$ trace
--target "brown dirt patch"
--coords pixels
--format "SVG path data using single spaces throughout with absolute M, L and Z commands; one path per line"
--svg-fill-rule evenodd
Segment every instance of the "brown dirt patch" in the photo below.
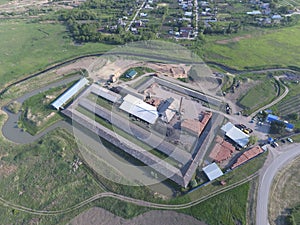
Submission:
M 237 112 L 242 110 L 242 108 L 238 106 L 237 105 L 236 103 L 238 102 L 240 98 L 244 95 L 260 81 L 248 80 L 250 79 L 243 81 L 241 81 L 239 87 L 234 90 L 234 94 L 233 92 L 229 92 L 227 93 L 225 98 L 232 103 L 231 106 L 231 107 L 235 107 L 233 109 L 233 112 Z
M 2 161 L 2 158 L 8 155 L 7 152 L 6 154 L 0 155 L 0 177 L 6 177 L 8 176 L 17 170 L 17 166 L 13 165 L 10 165 L 6 162 Z
M 252 37 L 249 33 L 248 35 L 233 37 L 235 38 L 220 40 L 216 41 L 217 44 L 225 44 L 238 42 L 243 39 L 248 39 Z
M 71 64 L 67 65 L 56 70 L 56 74 L 60 75 L 64 75 L 70 73 L 74 71 L 79 71 L 77 70 L 84 69 L 88 70 L 90 69 L 92 65 L 96 64 L 99 59 L 100 58 L 94 57 L 85 57 L 87 58 L 80 59 Z
M 289 211 L 289 209 L 294 207 L 300 203 L 300 172 L 299 168 L 300 164 L 300 157 L 296 159 L 286 167 L 278 174 L 274 180 L 272 189 L 270 194 L 271 198 L 269 204 L 269 217 L 271 225 L 285 225 L 285 218 Z
M 205 223 L 201 222 L 190 216 L 185 214 L 179 213 L 172 211 L 163 211 L 159 210 L 147 212 L 132 219 L 127 220 L 123 218 L 116 216 L 108 211 L 101 208 L 94 207 L 80 214 L 70 221 L 69 225 L 172 225 L 176 224 L 193 225 L 205 225 Z

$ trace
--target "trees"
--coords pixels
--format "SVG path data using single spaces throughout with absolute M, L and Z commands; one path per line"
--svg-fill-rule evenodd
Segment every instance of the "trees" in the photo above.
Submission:
M 249 144 L 252 145 L 254 145 L 258 140 L 259 139 L 255 136 L 253 135 L 251 136 L 250 136 L 249 140 Z
M 284 133 L 285 129 L 285 124 L 283 122 L 279 121 L 275 121 L 271 123 L 270 132 L 270 133 L 275 134 L 280 134 L 280 135 Z

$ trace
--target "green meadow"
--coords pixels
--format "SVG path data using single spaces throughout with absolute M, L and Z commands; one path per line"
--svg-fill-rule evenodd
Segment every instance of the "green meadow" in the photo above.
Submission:
M 45 69 L 46 67 L 65 60 L 78 56 L 90 53 L 100 53 L 108 50 L 113 47 L 102 43 L 90 43 L 82 45 L 75 45 L 69 37 L 65 27 L 61 24 L 31 23 L 19 20 L 5 20 L 0 22 L 0 38 L 1 36 L 0 49 L 1 53 L 0 60 L 0 88 L 11 81 L 38 71 Z
M 203 47 L 203 56 L 205 61 L 213 61 L 238 69 L 258 69 L 274 67 L 284 67 L 293 66 L 300 67 L 300 22 L 297 25 L 278 29 L 268 29 L 255 31 L 240 35 L 239 41 L 234 40 L 231 38 L 239 38 L 237 35 L 233 36 L 225 36 L 221 37 L 211 36 L 206 36 L 206 42 Z M 227 40 L 227 42 L 219 43 L 218 40 Z

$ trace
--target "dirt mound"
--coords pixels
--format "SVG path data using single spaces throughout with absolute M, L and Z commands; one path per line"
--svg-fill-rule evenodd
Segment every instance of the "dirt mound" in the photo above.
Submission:
M 77 216 L 70 221 L 69 225 L 155 225 L 172 225 L 176 224 L 181 225 L 179 224 L 190 225 L 205 225 L 205 223 L 201 222 L 190 216 L 172 211 L 160 211 L 158 210 L 147 212 L 134 218 L 129 220 L 116 216 L 108 211 L 101 208 L 94 207 Z
M 252 36 L 248 34 L 249 35 L 239 36 L 229 39 L 227 39 L 216 41 L 217 44 L 225 44 L 238 42 L 243 39 L 248 39 L 252 37 Z

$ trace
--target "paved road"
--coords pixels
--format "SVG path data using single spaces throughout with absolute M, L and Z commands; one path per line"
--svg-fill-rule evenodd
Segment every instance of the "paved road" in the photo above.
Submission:
M 300 156 L 300 144 L 287 144 L 276 149 L 272 148 L 270 151 L 267 162 L 260 172 L 260 176 L 259 183 L 257 200 L 256 217 L 256 225 L 269 225 L 268 216 L 268 205 L 271 186 L 274 178 L 279 171 L 280 170 L 298 156 Z
M 6 112 L 8 116 L 7 120 L 2 127 L 2 133 L 4 137 L 13 142 L 22 144 L 31 143 L 38 139 L 47 133 L 59 127 L 70 130 L 72 130 L 72 129 L 71 125 L 65 122 L 61 121 L 58 123 L 56 123 L 49 127 L 45 129 L 45 130 L 34 136 L 26 132 L 22 131 L 23 130 L 18 127 L 18 121 L 21 115 L 21 112 L 14 114 L 10 112 L 4 107 L 1 109 Z M 67 84 L 73 81 L 78 80 L 81 76 L 77 75 L 72 77 L 56 82 L 30 92 L 16 99 L 16 101 L 22 104 L 24 101 L 33 96 L 41 92 L 43 92 L 55 87 L 61 86 L 62 85 Z

